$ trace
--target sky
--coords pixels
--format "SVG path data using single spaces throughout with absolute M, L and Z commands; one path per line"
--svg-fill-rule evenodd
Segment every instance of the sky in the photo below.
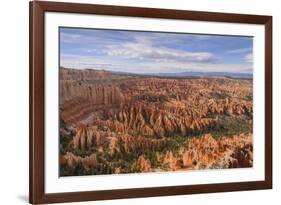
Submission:
M 253 65 L 253 38 L 244 36 L 201 35 L 199 34 L 173 33 L 112 30 L 72 28 L 66 28 L 62 27 L 59 32 L 60 38 L 60 66 L 68 68 L 85 69 L 98 69 L 123 72 L 138 73 L 175 73 L 192 71 L 193 72 L 218 72 L 241 73 L 252 73 Z

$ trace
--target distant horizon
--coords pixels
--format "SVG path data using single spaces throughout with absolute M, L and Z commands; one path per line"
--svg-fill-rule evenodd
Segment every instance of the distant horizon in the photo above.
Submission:
M 198 77 L 202 77 L 200 78 L 207 77 L 228 77 L 238 79 L 253 79 L 253 73 L 240 73 L 234 72 L 236 73 L 230 72 L 219 72 L 199 71 L 184 71 L 180 72 L 160 73 L 137 73 L 131 72 L 117 71 L 113 71 L 105 69 L 84 68 L 83 69 L 60 67 L 64 69 L 69 69 L 81 71 L 86 70 L 99 71 L 110 72 L 113 74 L 128 75 L 147 76 L 163 77 L 163 78 L 167 77 L 168 78 L 179 78 Z
M 174 33 L 139 31 L 107 30 L 101 29 L 69 28 L 63 27 L 59 29 L 60 41 L 60 66 L 79 69 L 89 69 L 93 68 L 97 70 L 103 69 L 115 72 L 125 72 L 142 74 L 147 73 L 169 73 L 192 72 L 214 72 L 237 73 L 247 73 L 251 74 L 253 71 L 253 37 L 243 36 L 231 36 L 200 34 Z
M 141 73 L 135 72 L 129 72 L 118 70 L 112 70 L 104 68 L 99 69 L 95 68 L 82 68 L 68 67 L 60 66 L 60 68 L 68 69 L 81 70 L 88 70 L 105 71 L 117 73 L 123 73 L 140 74 L 169 74 L 192 73 L 222 73 L 239 74 L 251 75 L 254 73 L 250 72 L 244 72 L 246 73 L 240 72 L 233 72 L 215 71 L 210 71 L 192 70 L 184 70 L 176 72 L 171 71 L 169 72 L 159 72 L 147 73 L 139 72 Z

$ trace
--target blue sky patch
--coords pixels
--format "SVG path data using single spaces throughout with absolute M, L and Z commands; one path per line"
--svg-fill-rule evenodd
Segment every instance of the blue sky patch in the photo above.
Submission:
M 131 31 L 96 29 L 68 28 L 63 28 L 60 28 L 60 65 L 64 67 L 82 69 L 87 68 L 136 73 L 175 73 L 191 71 L 204 72 L 220 72 L 243 73 L 252 73 L 253 65 L 253 37 L 239 36 L 205 35 L 195 34 L 155 32 Z

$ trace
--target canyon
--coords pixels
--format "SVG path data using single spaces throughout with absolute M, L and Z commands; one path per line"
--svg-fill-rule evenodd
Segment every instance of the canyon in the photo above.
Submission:
M 111 174 L 168 171 L 237 168 L 253 167 L 253 137 L 252 133 L 253 103 L 252 79 L 239 79 L 220 76 L 200 77 L 178 77 L 143 75 L 112 72 L 104 70 L 86 69 L 80 70 L 61 67 L 59 83 L 60 149 L 60 176 Z

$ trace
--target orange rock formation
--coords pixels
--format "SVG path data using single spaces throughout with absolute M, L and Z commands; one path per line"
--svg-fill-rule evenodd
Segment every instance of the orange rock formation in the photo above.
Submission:
M 214 138 L 210 133 L 214 130 L 220 130 L 218 116 L 226 116 L 233 118 L 240 116 L 244 116 L 251 120 L 253 114 L 252 95 L 252 80 L 233 79 L 221 77 L 199 78 L 165 78 L 112 73 L 107 71 L 90 70 L 80 70 L 60 68 L 60 116 L 61 122 L 60 129 L 62 141 L 61 145 L 62 153 L 60 157 L 60 164 L 71 169 L 81 166 L 87 171 L 97 167 L 98 172 L 106 161 L 107 171 L 111 173 L 126 173 L 131 171 L 126 169 L 138 170 L 145 172 L 168 170 L 182 170 L 251 167 L 253 163 L 253 149 L 251 132 L 244 133 L 238 132 L 233 136 L 221 136 Z M 120 156 L 135 160 L 132 166 L 121 161 Z M 180 145 L 176 143 L 175 137 L 182 137 L 185 144 Z M 152 151 L 156 156 L 148 154 Z

